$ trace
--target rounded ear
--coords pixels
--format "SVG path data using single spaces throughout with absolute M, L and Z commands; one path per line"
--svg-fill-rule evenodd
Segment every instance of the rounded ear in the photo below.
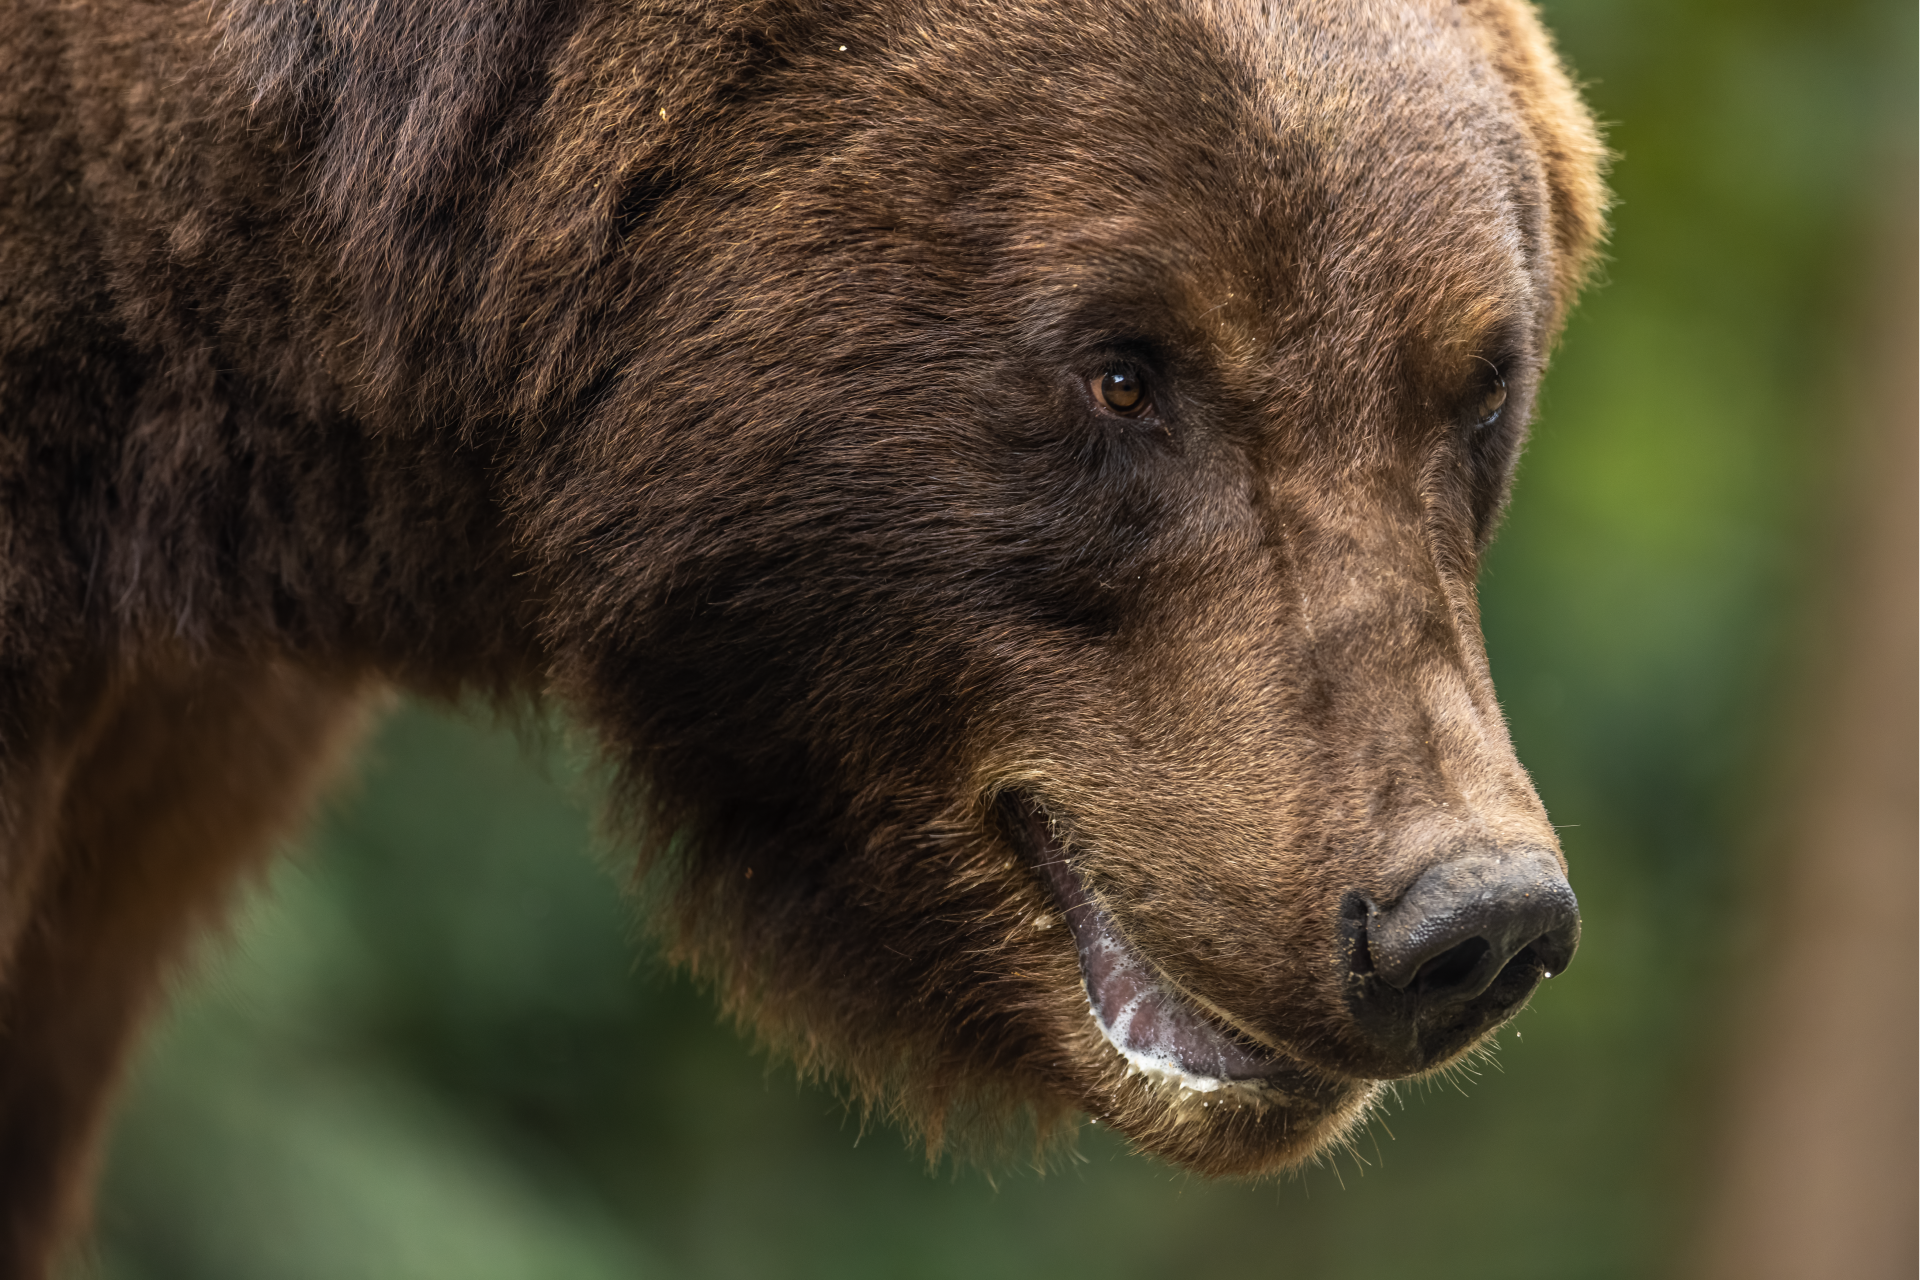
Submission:
M 1555 253 L 1555 330 L 1562 324 L 1592 271 L 1607 232 L 1605 217 L 1610 199 L 1603 177 L 1610 155 L 1601 140 L 1597 126 L 1562 65 L 1531 3 L 1526 0 L 1464 0 L 1463 6 L 1484 41 L 1490 58 L 1507 84 L 1542 163 L 1549 192 Z

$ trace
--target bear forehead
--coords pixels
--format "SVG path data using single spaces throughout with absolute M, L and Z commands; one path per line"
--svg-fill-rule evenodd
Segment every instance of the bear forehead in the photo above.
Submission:
M 1385 343 L 1457 362 L 1505 345 L 1531 346 L 1545 330 L 1553 267 L 1545 239 L 1545 179 L 1509 96 L 1474 37 L 1444 6 L 1196 5 L 1206 39 L 1158 51 L 1164 64 L 1143 92 L 1089 100 L 1080 81 L 1103 78 L 1101 65 L 1074 66 L 1028 92 L 1051 102 L 1058 131 L 1008 183 L 1019 226 L 1005 246 L 1033 290 L 1037 316 L 1099 302 L 1133 316 L 1160 311 L 1163 323 L 1190 327 L 1219 354 L 1270 367 L 1275 342 L 1312 332 L 1323 350 L 1346 327 L 1377 350 Z M 1091 65 L 1109 55 L 1097 40 L 1084 56 Z
M 1432 340 L 1461 350 L 1482 347 L 1494 327 L 1521 320 L 1551 288 L 1552 266 L 1545 244 L 1546 178 L 1506 85 L 1489 61 L 1482 39 L 1455 3 L 1235 3 L 1204 5 L 1225 37 L 1259 74 L 1259 97 L 1243 114 L 1243 130 L 1273 157 L 1287 157 L 1292 199 L 1312 201 L 1316 233 L 1295 269 L 1349 282 L 1349 293 L 1399 297 L 1402 311 Z

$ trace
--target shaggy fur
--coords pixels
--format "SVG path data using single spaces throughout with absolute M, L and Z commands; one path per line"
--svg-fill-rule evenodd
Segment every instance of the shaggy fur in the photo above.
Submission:
M 961 0 L 678 0 L 646 7 L 600 0 L 26 0 L 0 9 L 0 1273 L 31 1276 L 83 1215 L 87 1166 L 113 1079 L 166 960 L 299 816 L 379 689 L 558 700 L 597 734 L 662 897 L 673 947 L 766 1037 L 939 1131 L 951 1113 L 1089 1110 L 1165 1157 L 1209 1173 L 1264 1171 L 1311 1154 L 1362 1109 L 1375 1081 L 1436 1065 L 1395 1059 L 1354 1029 L 1338 917 L 1355 893 L 1386 903 L 1450 850 L 1557 844 L 1508 742 L 1479 642 L 1473 576 L 1502 504 L 1546 353 L 1601 236 L 1600 151 L 1590 124 L 1523 0 Z M 1248 1041 L 1285 1053 L 1321 1083 L 1312 1097 L 1200 1107 L 1131 1073 L 1093 1024 L 1058 903 L 1008 828 L 1010 805 L 1045 813 L 1104 907 L 1164 975 Z M 1117 417 L 1089 392 L 1114 367 L 1146 379 L 1151 412 Z M 1503 378 L 1505 412 L 1476 425 Z

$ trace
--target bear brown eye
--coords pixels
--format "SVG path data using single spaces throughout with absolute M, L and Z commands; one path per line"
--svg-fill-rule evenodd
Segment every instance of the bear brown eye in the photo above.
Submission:
M 1484 429 L 1493 425 L 1499 418 L 1507 401 L 1508 393 L 1504 379 L 1495 371 L 1491 385 L 1486 388 L 1472 411 L 1471 418 L 1476 429 Z
M 1124 366 L 1110 369 L 1088 382 L 1095 401 L 1108 411 L 1123 417 L 1140 417 L 1152 407 L 1145 379 L 1137 370 Z

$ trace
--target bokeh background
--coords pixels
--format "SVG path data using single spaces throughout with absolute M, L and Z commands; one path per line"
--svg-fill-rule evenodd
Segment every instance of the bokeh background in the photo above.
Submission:
M 1157 1277 L 1216 1269 L 1242 1277 L 1631 1277 L 1698 1274 L 1913 1275 L 1912 441 L 1916 15 L 1909 0 L 1551 0 L 1545 11 L 1619 152 L 1612 262 L 1565 335 L 1508 523 L 1483 578 L 1488 644 L 1519 748 L 1562 832 L 1586 919 L 1580 957 L 1503 1036 L 1497 1066 L 1468 1081 L 1405 1088 L 1349 1156 L 1265 1186 L 1207 1184 L 1173 1173 L 1090 1127 L 1063 1169 L 935 1170 L 895 1132 L 757 1053 L 649 953 L 617 862 L 592 840 L 593 794 L 557 730 L 515 734 L 443 708 L 401 707 L 309 839 L 246 899 L 226 942 L 209 947 L 140 1057 L 109 1150 L 95 1240 L 72 1272 L 115 1280 L 566 1277 Z M 1863 837 L 1832 834 L 1862 812 L 1885 819 Z

